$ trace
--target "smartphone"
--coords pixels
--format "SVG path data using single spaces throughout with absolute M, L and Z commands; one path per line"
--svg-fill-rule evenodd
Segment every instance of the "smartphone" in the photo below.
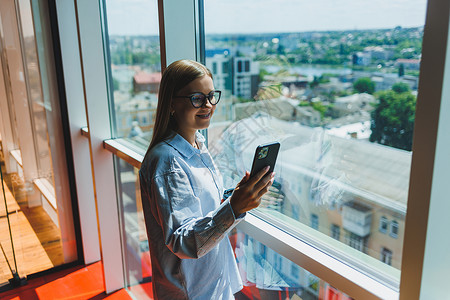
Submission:
M 268 174 L 274 170 L 275 164 L 281 143 L 275 142 L 264 144 L 265 145 L 259 145 L 256 149 L 251 171 L 250 176 L 253 176 L 265 167 L 270 165 L 270 170 L 266 173 Z

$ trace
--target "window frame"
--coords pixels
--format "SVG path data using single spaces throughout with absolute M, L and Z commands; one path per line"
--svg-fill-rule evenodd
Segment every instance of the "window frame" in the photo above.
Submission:
M 341 227 L 339 225 L 332 223 L 331 226 L 330 230 L 331 232 L 331 237 L 339 241 L 340 241 L 341 235 Z
M 394 238 L 398 238 L 399 232 L 399 223 L 395 220 L 391 220 L 391 222 L 389 224 L 389 235 Z M 396 232 L 393 231 L 395 230 Z
M 319 230 L 319 218 L 317 214 L 311 213 L 311 217 L 310 215 L 311 221 L 311 228 L 318 230 Z
M 440 139 L 445 141 L 437 148 L 438 126 L 448 126 L 450 117 L 446 111 L 440 109 L 442 103 L 449 106 L 444 97 L 449 95 L 448 87 L 444 88 L 444 84 L 449 82 L 448 71 L 450 64 L 446 58 L 450 57 L 448 44 L 449 22 L 449 3 L 445 0 L 428 0 L 423 42 L 422 61 L 420 73 L 418 103 L 416 111 L 411 172 L 408 201 L 408 211 L 405 222 L 400 292 L 391 286 L 388 286 L 332 257 L 308 243 L 278 228 L 251 212 L 239 225 L 239 229 L 270 247 L 275 251 L 345 293 L 355 298 L 370 299 L 416 299 L 420 297 L 423 283 L 433 276 L 427 269 L 436 264 L 439 268 L 449 267 L 450 261 L 437 265 L 430 256 L 441 247 L 432 247 L 437 238 L 430 229 L 442 227 L 442 220 L 427 219 L 429 211 L 437 215 L 447 203 L 439 198 L 438 178 L 433 176 L 438 171 L 448 177 L 450 168 L 442 169 L 438 163 L 444 161 L 446 166 L 450 165 L 449 158 L 442 154 L 448 147 L 448 138 L 441 133 Z M 87 29 L 77 27 L 80 38 L 79 51 L 85 54 L 81 64 L 84 94 L 87 110 L 87 124 L 89 124 L 89 143 L 97 197 L 97 205 L 104 207 L 106 199 L 115 199 L 116 195 L 110 188 L 114 183 L 114 172 L 110 172 L 112 164 L 110 149 L 96 151 L 92 150 L 105 147 L 103 141 L 111 139 L 102 129 L 108 126 L 98 117 L 109 110 L 101 106 L 108 102 L 105 92 L 94 97 L 90 94 L 91 90 L 86 85 L 93 78 L 92 82 L 98 82 L 95 77 L 97 72 L 88 72 L 89 66 L 86 59 L 89 55 L 98 55 L 99 43 L 86 38 Z M 159 0 L 161 30 L 165 34 L 161 36 L 162 66 L 166 66 L 176 59 L 183 58 L 202 60 L 201 20 L 203 4 L 203 0 Z M 103 240 L 115 239 L 104 230 L 115 231 L 105 227 L 112 213 L 108 213 L 107 219 L 103 214 L 97 217 L 101 234 L 103 260 L 106 267 L 120 265 L 122 259 L 112 262 L 111 256 L 117 249 L 103 245 Z M 112 274 L 113 270 L 105 270 L 105 281 L 108 292 L 120 287 L 123 282 Z M 77 18 L 78 26 L 91 23 L 89 30 L 96 33 L 101 29 L 101 23 L 80 14 Z M 76 0 L 74 5 L 90 5 L 97 10 L 99 5 L 99 1 Z M 190 19 L 179 34 L 179 14 L 176 10 L 184 12 L 182 18 Z M 74 157 L 74 165 L 85 164 L 85 158 Z M 126 148 L 121 150 L 122 158 L 127 156 L 130 149 Z M 90 67 L 102 70 L 104 66 L 94 63 Z M 105 86 L 102 74 L 97 86 Z M 174 47 L 180 44 L 180 35 L 185 42 L 183 47 Z M 68 47 L 62 47 L 62 56 L 67 55 Z M 60 35 L 61 44 L 70 43 Z M 101 101 L 102 105 L 94 105 L 94 98 Z M 69 61 L 63 61 L 64 69 L 68 69 Z M 433 250 L 425 253 L 425 246 Z M 72 82 L 65 84 L 67 90 Z M 69 110 L 69 118 L 74 114 Z M 437 192 L 432 196 L 431 189 Z M 65 1 L 59 0 L 57 6 Z M 61 22 L 62 15 L 57 18 Z M 133 163 L 140 165 L 138 160 Z
M 382 233 L 387 233 L 389 227 L 389 223 L 388 219 L 384 216 L 381 216 L 379 222 L 379 231 Z M 386 226 L 383 226 L 384 225 Z M 383 228 L 384 227 L 386 228 Z
M 390 250 L 384 247 L 381 247 L 380 256 L 380 260 L 385 263 L 389 265 L 393 264 L 392 263 L 393 252 Z

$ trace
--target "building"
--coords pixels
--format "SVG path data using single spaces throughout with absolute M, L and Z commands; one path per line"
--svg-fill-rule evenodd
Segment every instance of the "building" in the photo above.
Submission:
M 233 106 L 235 119 L 234 120 L 236 121 L 250 117 L 253 115 L 268 114 L 278 119 L 297 122 L 303 125 L 310 126 L 318 126 L 321 121 L 320 113 L 309 106 L 299 106 L 299 101 L 283 97 L 279 98 L 253 101 L 244 103 L 238 103 Z
M 371 59 L 376 60 L 386 61 L 391 59 L 394 55 L 394 51 L 390 49 L 385 49 L 389 46 L 383 46 L 385 47 L 379 46 L 369 46 L 364 48 L 364 53 L 366 53 L 370 55 Z
M 371 55 L 368 53 L 360 52 L 358 52 L 354 54 L 353 53 L 352 60 L 353 65 L 367 66 L 371 63 L 372 59 Z
M 375 96 L 365 93 L 359 94 L 353 94 L 349 96 L 341 97 L 337 97 L 333 105 L 332 110 L 333 115 L 339 118 L 347 115 L 363 111 L 370 111 L 375 107 L 373 106 L 376 102 Z
M 227 90 L 231 90 L 232 95 L 239 98 L 252 99 L 256 94 L 258 90 L 259 80 L 259 64 L 250 57 L 242 56 L 232 56 L 229 49 L 209 49 L 206 53 L 206 65 L 211 71 L 214 77 L 217 89 Z
M 133 78 L 133 89 L 134 93 L 144 92 L 145 91 L 154 94 L 158 94 L 159 90 L 159 85 L 161 80 L 161 76 L 162 76 L 160 72 L 154 73 L 149 73 L 142 71 L 137 73 L 136 73 Z
M 401 65 L 402 65 L 406 68 L 404 69 L 419 70 L 420 68 L 420 59 L 400 59 L 400 58 L 395 61 L 395 66 L 398 67 Z

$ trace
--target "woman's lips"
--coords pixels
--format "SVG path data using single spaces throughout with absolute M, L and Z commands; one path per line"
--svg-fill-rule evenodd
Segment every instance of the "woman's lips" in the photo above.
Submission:
M 196 116 L 203 119 L 207 119 L 210 118 L 211 114 L 209 111 L 208 113 L 204 114 L 197 114 Z

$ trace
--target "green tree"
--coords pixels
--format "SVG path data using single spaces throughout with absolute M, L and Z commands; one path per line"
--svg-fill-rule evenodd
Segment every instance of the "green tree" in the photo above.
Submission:
M 113 89 L 114 91 L 119 90 L 120 86 L 120 82 L 114 77 L 112 77 L 113 81 Z
M 362 77 L 355 81 L 353 85 L 354 91 L 360 93 L 364 93 L 373 94 L 375 90 L 375 84 L 371 79 L 366 77 Z
M 321 117 L 321 119 L 323 119 L 328 109 L 328 106 L 324 105 L 321 101 L 316 101 L 318 102 L 312 102 L 311 104 L 312 108 L 320 113 Z
M 398 71 L 398 75 L 399 77 L 403 77 L 405 73 L 405 71 L 404 64 L 400 64 L 399 67 Z
M 416 102 L 416 98 L 410 91 L 398 92 L 393 90 L 379 92 L 378 97 L 379 101 L 372 113 L 371 128 L 372 132 L 370 137 L 370 141 L 375 142 L 400 149 L 411 151 L 412 147 L 412 143 L 414 123 Z M 401 91 L 401 89 L 396 88 L 397 91 Z
M 410 88 L 408 84 L 403 82 L 398 82 L 394 84 L 391 89 L 395 92 L 399 94 L 410 91 Z

